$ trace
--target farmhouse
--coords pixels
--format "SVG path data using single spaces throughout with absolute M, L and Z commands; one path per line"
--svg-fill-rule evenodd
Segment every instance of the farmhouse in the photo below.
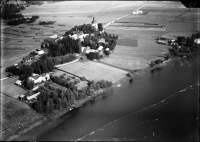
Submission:
M 142 11 L 133 11 L 132 14 L 142 14 L 144 12 Z
M 41 55 L 45 53 L 43 50 L 37 49 L 36 50 L 36 54 Z
M 102 38 L 100 39 L 99 39 L 98 43 L 104 43 L 105 45 L 105 40 L 106 39 Z
M 36 93 L 30 96 L 27 96 L 27 100 L 30 102 L 32 102 L 32 100 L 36 100 L 37 98 L 40 94 L 40 92 Z
M 37 74 L 35 74 L 33 73 L 31 77 L 30 77 L 27 79 L 34 82 L 34 84 L 36 84 L 49 80 L 50 78 L 49 74 L 45 74 L 41 76 Z
M 104 46 L 99 46 L 98 50 L 101 51 L 102 51 L 103 47 Z
M 22 85 L 22 81 L 21 80 L 17 80 L 15 83 L 16 85 L 21 86 Z
M 198 45 L 200 44 L 200 38 L 196 39 L 195 38 L 194 43 Z
M 26 95 L 21 95 L 17 98 L 20 98 L 18 99 L 22 101 L 23 99 L 24 101 L 25 96 Z
M 23 58 L 23 62 L 27 64 L 28 64 L 32 63 L 33 57 L 27 56 Z

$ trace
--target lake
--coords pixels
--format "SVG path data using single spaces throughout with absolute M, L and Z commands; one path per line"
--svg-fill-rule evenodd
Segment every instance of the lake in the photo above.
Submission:
M 104 94 L 89 102 L 80 108 L 72 110 L 71 112 L 63 116 L 58 120 L 61 123 L 39 137 L 37 140 L 42 141 L 80 141 L 78 140 L 87 141 L 92 140 L 101 141 L 160 141 L 173 141 L 177 140 L 182 141 L 196 141 L 200 139 L 198 135 L 199 129 L 198 125 L 199 119 L 199 64 L 200 54 L 198 53 L 191 58 L 181 58 L 167 63 L 167 65 L 161 68 L 139 74 L 131 83 L 126 83 L 117 88 L 115 88 L 109 92 Z

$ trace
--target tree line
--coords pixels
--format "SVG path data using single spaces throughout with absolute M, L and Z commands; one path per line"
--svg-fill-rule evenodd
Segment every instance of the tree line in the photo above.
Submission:
M 61 64 L 75 60 L 78 57 L 74 56 L 76 55 L 70 54 L 63 56 L 54 57 L 50 57 L 46 54 L 43 54 L 38 60 L 34 62 L 30 65 L 22 63 L 18 63 L 20 64 L 17 66 L 12 65 L 12 66 L 7 67 L 5 71 L 14 74 L 12 75 L 16 75 L 20 76 L 20 79 L 23 80 L 27 79 L 30 75 L 31 77 L 32 73 L 35 73 L 40 74 L 47 73 L 53 71 L 55 65 L 60 64 Z
M 65 36 L 72 35 L 74 35 L 72 34 L 76 31 L 81 31 L 85 34 L 92 33 L 94 33 L 94 29 L 91 24 L 82 24 L 84 25 L 75 26 L 69 30 L 70 31 L 65 32 Z
M 173 45 L 172 48 L 169 49 L 169 52 L 174 55 L 177 56 L 181 56 L 180 52 L 181 53 L 189 53 L 199 51 L 200 49 L 199 45 L 195 44 L 194 40 L 200 38 L 200 32 L 198 32 L 193 34 L 189 37 L 182 36 L 178 36 L 176 42 L 178 43 L 177 45 Z

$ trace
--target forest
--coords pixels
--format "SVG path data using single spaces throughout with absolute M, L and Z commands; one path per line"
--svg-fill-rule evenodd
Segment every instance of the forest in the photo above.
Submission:
M 54 110 L 67 109 L 73 104 L 75 100 L 80 100 L 84 99 L 88 96 L 92 96 L 94 93 L 96 91 L 102 88 L 106 88 L 112 86 L 112 82 L 102 80 L 96 83 L 93 82 L 95 81 L 91 81 L 89 82 L 87 87 L 80 89 L 82 90 L 77 90 L 77 87 L 73 83 L 70 85 L 69 81 L 68 81 L 64 79 L 60 76 L 60 77 L 55 76 L 51 76 L 51 81 L 60 85 L 66 87 L 66 90 L 59 89 L 57 88 L 55 89 L 51 84 L 51 82 L 45 82 L 45 85 L 40 87 L 37 91 L 38 92 L 40 92 L 40 94 L 37 100 L 32 104 L 30 104 L 33 109 L 40 113 L 47 114 L 51 113 Z
M 27 18 L 23 16 L 20 12 L 20 11 L 25 9 L 25 6 L 21 5 L 11 4 L 5 3 L 2 8 L 1 14 L 1 18 L 4 19 L 8 20 L 7 24 L 10 25 L 18 25 L 24 23 L 32 23 L 36 21 L 37 18 L 38 20 L 39 16 L 32 16 L 31 18 Z
M 49 50 L 48 55 L 53 57 L 67 55 L 65 54 L 72 53 L 81 53 L 81 42 L 79 40 L 75 40 L 67 36 L 64 36 L 63 39 L 59 40 L 58 40 L 57 44 L 56 42 L 50 44 L 49 48 L 48 48 Z

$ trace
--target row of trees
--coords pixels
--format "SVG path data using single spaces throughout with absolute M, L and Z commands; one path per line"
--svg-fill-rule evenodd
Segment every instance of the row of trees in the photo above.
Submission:
M 28 77 L 32 75 L 33 72 L 39 74 L 47 73 L 53 71 L 55 65 L 64 63 L 69 62 L 77 58 L 76 57 L 76 56 L 72 54 L 66 55 L 67 56 L 51 57 L 47 56 L 49 55 L 43 54 L 38 60 L 34 62 L 30 65 L 23 64 L 23 63 L 16 66 L 13 65 L 6 68 L 6 72 L 13 73 L 11 74 L 20 76 L 20 79 L 23 80 L 27 79 Z
M 8 25 L 18 25 L 24 23 L 32 23 L 36 21 L 37 18 L 38 20 L 39 16 L 32 16 L 31 18 L 27 18 L 23 17 L 15 19 L 12 19 L 7 22 Z
M 198 33 L 193 33 L 190 37 L 180 36 L 178 36 L 176 42 L 180 44 L 183 42 L 184 42 L 186 46 L 193 46 L 194 42 L 194 40 L 200 38 L 200 32 L 196 32 Z
M 67 36 L 65 36 L 65 37 L 57 42 L 51 43 L 48 49 L 49 49 L 49 53 L 48 51 L 49 56 L 55 57 L 56 56 L 61 56 L 65 55 L 69 53 L 81 53 L 81 44 L 79 40 L 75 40 Z
M 55 23 L 57 21 L 39 21 L 39 25 L 51 25 Z
M 53 82 L 58 84 L 64 87 L 71 89 L 71 91 L 77 91 L 78 90 L 76 86 L 76 84 L 79 82 L 74 82 L 67 80 L 66 79 L 61 77 L 60 75 L 60 77 L 54 76 L 51 75 L 50 77 Z
M 86 53 L 86 57 L 90 60 L 94 60 L 95 59 L 99 60 L 100 58 L 99 52 L 91 52 L 87 54 Z

